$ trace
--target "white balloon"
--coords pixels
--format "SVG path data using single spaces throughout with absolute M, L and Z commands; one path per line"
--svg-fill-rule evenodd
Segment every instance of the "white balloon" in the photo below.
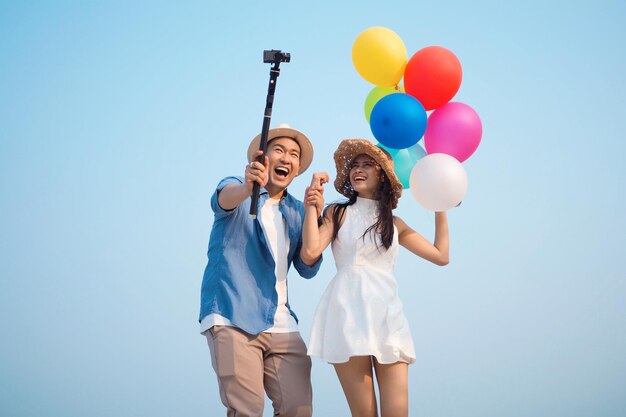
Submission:
M 418 203 L 428 210 L 437 211 L 445 211 L 458 205 L 462 200 L 467 189 L 468 182 L 466 173 L 460 162 L 455 158 L 449 155 L 440 153 L 434 153 L 424 157 L 416 163 L 411 172 L 409 183 L 411 192 Z

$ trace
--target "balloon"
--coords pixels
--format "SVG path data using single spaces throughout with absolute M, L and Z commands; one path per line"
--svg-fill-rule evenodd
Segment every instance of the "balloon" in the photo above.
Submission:
M 455 157 L 459 162 L 463 162 L 472 155 L 480 143 L 482 134 L 482 126 L 481 121 L 477 113 L 468 105 L 458 102 L 451 102 L 434 111 L 429 117 L 424 142 L 428 154 L 437 153 L 444 153 Z
M 412 170 L 418 160 L 419 160 L 426 156 L 426 151 L 418 144 L 416 144 L 409 148 L 397 150 L 397 152 L 393 155 L 394 163 L 394 170 L 400 181 L 405 189 L 410 188 L 410 178 Z
M 459 59 L 449 50 L 439 46 L 429 46 L 418 51 L 412 56 L 406 66 L 404 77 L 406 92 L 419 100 L 427 110 L 435 109 L 450 101 L 458 91 L 462 78 L 462 69 Z
M 420 205 L 429 210 L 436 211 L 445 211 L 458 205 L 462 200 L 467 189 L 467 176 L 460 162 L 453 157 L 446 154 L 436 154 L 427 155 L 416 163 L 410 175 L 410 188 L 413 195 Z
M 408 189 L 410 185 L 409 181 L 411 172 L 416 162 L 428 154 L 426 152 L 419 144 L 416 144 L 411 147 L 403 149 L 396 149 L 387 147 L 379 142 L 377 146 L 388 152 L 392 157 L 394 161 L 394 172 L 402 184 L 404 189 Z
M 401 83 L 396 87 L 381 87 L 377 86 L 372 89 L 366 98 L 364 106 L 365 116 L 368 123 L 370 122 L 370 118 L 371 112 L 375 104 L 383 97 L 387 95 L 400 92 L 404 94 L 404 87 Z
M 404 189 L 408 189 L 410 185 L 409 181 L 411 172 L 416 162 L 428 154 L 426 152 L 418 143 L 408 148 L 402 149 L 397 149 L 389 148 L 379 143 L 377 145 L 390 153 L 394 161 L 394 171 L 402 184 Z
M 406 148 L 414 145 L 420 140 L 426 130 L 427 118 L 426 112 L 420 102 L 413 97 L 402 93 L 386 95 L 376 103 L 372 111 L 370 118 L 370 126 L 373 134 L 379 142 L 388 147 L 396 149 Z
M 397 153 L 400 149 L 396 149 L 388 147 L 380 143 L 377 143 L 377 146 L 383 149 L 389 153 L 392 157 L 393 158 Z
M 396 33 L 389 29 L 384 27 L 370 27 L 359 34 L 355 40 L 352 47 L 352 58 L 353 64 L 360 75 L 369 82 L 379 86 L 384 86 L 391 87 L 397 85 L 403 76 L 407 58 L 406 48 L 402 40 Z
M 427 153 L 422 147 L 417 144 L 413 146 L 408 148 L 407 149 L 409 153 L 416 161 L 421 159 L 428 154 Z

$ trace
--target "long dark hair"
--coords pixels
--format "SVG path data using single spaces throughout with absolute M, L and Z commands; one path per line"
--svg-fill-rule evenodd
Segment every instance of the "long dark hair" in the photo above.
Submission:
M 383 247 L 387 250 L 391 245 L 393 241 L 394 229 L 392 207 L 394 199 L 394 192 L 385 171 L 381 169 L 380 171 L 382 180 L 374 195 L 374 197 L 377 202 L 377 221 L 367 229 L 361 237 L 364 239 L 367 234 L 373 232 L 379 236 Z M 344 185 L 345 189 L 349 189 L 350 193 L 347 201 L 334 204 L 333 219 L 333 233 L 332 238 L 333 242 L 337 238 L 340 227 L 340 222 L 343 218 L 346 208 L 356 202 L 358 193 L 351 188 L 349 175 Z M 377 246 L 379 241 L 375 239 Z

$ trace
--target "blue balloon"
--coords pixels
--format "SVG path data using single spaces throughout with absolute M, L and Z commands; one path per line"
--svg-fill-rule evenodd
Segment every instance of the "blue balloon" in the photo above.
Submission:
M 425 132 L 427 123 L 427 115 L 425 110 L 421 103 L 412 96 L 402 93 L 397 93 L 388 95 L 382 98 L 377 102 L 372 110 L 370 118 L 370 125 L 372 133 L 380 143 L 390 148 L 401 149 L 411 147 L 419 141 Z
M 418 144 L 416 144 L 410 148 L 397 150 L 393 156 L 394 164 L 394 171 L 402 184 L 404 189 L 408 189 L 410 186 L 410 178 L 412 170 L 416 163 L 426 155 L 426 151 Z
M 399 149 L 390 148 L 380 143 L 378 143 L 377 146 L 383 149 L 389 153 L 392 157 L 392 159 L 395 155 L 399 150 Z
M 421 146 L 417 144 L 409 148 L 407 148 L 407 150 L 412 156 L 417 161 L 427 155 L 427 153 L 425 149 Z

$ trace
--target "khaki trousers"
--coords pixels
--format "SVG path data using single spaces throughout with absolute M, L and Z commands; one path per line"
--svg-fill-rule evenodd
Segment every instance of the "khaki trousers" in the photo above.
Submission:
M 287 417 L 310 417 L 312 413 L 312 392 L 310 380 L 311 361 L 306 352 L 306 347 L 299 332 L 285 333 L 261 333 L 257 335 L 250 335 L 235 327 L 223 326 L 213 326 L 206 334 L 211 355 L 212 364 L 218 379 L 221 401 L 227 407 L 227 417 L 262 417 L 264 408 L 264 391 L 273 403 L 274 416 Z

